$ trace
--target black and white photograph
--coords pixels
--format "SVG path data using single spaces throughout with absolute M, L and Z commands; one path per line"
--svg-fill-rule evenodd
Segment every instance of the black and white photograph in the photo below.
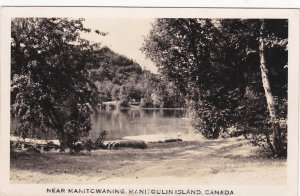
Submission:
M 68 12 L 68 8 L 62 8 L 57 12 L 47 12 L 47 8 L 33 8 L 38 14 L 10 14 L 3 19 L 7 23 L 1 48 L 5 50 L 6 64 L 2 64 L 8 72 L 1 71 L 1 76 L 6 75 L 1 86 L 7 88 L 5 97 L 6 113 L 5 147 L 8 167 L 8 182 L 11 186 L 48 185 L 40 192 L 45 195 L 64 194 L 89 195 L 94 194 L 115 195 L 254 195 L 296 195 L 296 182 L 298 151 L 298 104 L 299 14 L 293 10 L 275 10 L 268 15 L 268 10 L 224 10 L 224 15 L 220 10 L 196 8 L 192 9 L 100 8 L 80 13 L 81 8 L 72 8 L 78 13 Z M 151 185 L 175 185 L 171 188 L 152 188 Z M 247 187 L 261 187 L 244 192 L 236 188 Z M 73 184 L 71 188 L 54 186 Z M 83 185 L 94 185 L 85 189 Z M 118 184 L 129 188 L 118 188 Z

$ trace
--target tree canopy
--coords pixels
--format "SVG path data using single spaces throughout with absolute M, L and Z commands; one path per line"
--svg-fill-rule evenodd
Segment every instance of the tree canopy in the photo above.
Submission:
M 156 75 L 146 70 L 142 70 L 141 66 L 136 62 L 134 60 L 122 55 L 116 53 L 109 48 L 105 46 L 94 52 L 94 63 L 88 71 L 89 73 L 89 79 L 94 82 L 97 87 L 101 101 L 115 101 L 113 100 L 121 101 L 121 105 L 127 107 L 129 102 L 140 102 L 142 99 L 141 107 L 180 107 L 184 106 L 183 96 L 176 89 L 172 83 L 159 75 Z
M 271 130 L 267 126 L 269 120 L 266 98 L 268 97 L 264 92 L 264 87 L 261 77 L 261 60 L 260 46 L 263 41 L 264 55 L 266 63 L 267 77 L 270 82 L 272 91 L 276 100 L 277 115 L 286 120 L 287 80 L 287 20 L 230 19 L 208 19 L 186 18 L 164 18 L 155 20 L 153 27 L 145 41 L 142 49 L 145 53 L 157 66 L 160 72 L 175 83 L 180 90 L 192 103 L 192 108 L 194 112 L 193 125 L 207 138 L 218 138 L 221 132 L 232 126 L 239 126 L 246 130 L 250 129 L 252 134 L 258 135 L 260 139 L 254 139 L 256 144 L 261 140 L 263 145 L 272 146 L 272 141 L 266 141 L 272 133 L 261 131 L 256 132 L 253 130 Z M 283 127 L 281 140 L 285 140 L 286 127 Z M 261 30 L 262 21 L 265 21 L 265 28 Z
M 87 134 L 91 127 L 90 114 L 98 102 L 98 94 L 95 85 L 87 79 L 87 70 L 91 53 L 98 46 L 90 44 L 87 40 L 80 39 L 80 32 L 89 32 L 90 30 L 83 27 L 81 19 L 53 18 L 13 18 L 11 24 L 11 112 L 13 117 L 19 118 L 20 122 L 18 130 L 21 134 L 25 135 L 29 130 L 44 131 L 48 131 L 56 133 L 61 143 L 61 147 L 72 146 L 78 138 Z
M 114 52 L 106 46 L 102 47 L 98 44 L 91 44 L 88 40 L 80 39 L 80 33 L 92 31 L 84 27 L 82 23 L 83 19 L 57 18 L 14 18 L 11 22 L 11 116 L 19 121 L 16 133 L 25 137 L 30 133 L 32 137 L 44 133 L 57 136 L 60 141 L 62 150 L 66 147 L 74 147 L 75 142 L 82 138 L 87 136 L 91 127 L 91 115 L 96 106 L 103 101 L 120 100 L 124 106 L 128 106 L 128 102 L 133 100 L 138 101 L 144 100 L 149 104 L 144 107 L 174 107 L 174 96 L 178 95 L 170 82 L 145 70 L 142 70 L 141 66 L 133 60 Z M 103 36 L 107 34 L 96 30 L 97 34 Z M 158 98 L 154 101 L 153 94 Z

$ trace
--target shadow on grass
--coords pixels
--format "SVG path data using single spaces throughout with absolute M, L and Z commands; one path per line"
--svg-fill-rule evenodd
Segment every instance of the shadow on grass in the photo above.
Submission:
M 15 152 L 11 153 L 11 169 L 19 170 L 34 171 L 52 175 L 71 174 L 80 176 L 83 175 L 101 175 L 102 172 L 122 173 L 122 169 L 126 167 L 126 169 L 143 169 L 143 163 L 154 164 L 166 160 L 172 160 L 176 161 L 179 158 L 184 157 L 184 153 L 193 161 L 205 160 L 209 161 L 211 160 L 223 162 L 231 162 L 237 165 L 241 165 L 246 162 L 258 162 L 263 161 L 272 162 L 272 160 L 268 158 L 268 151 L 258 148 L 252 147 L 247 140 L 235 138 L 234 140 L 230 139 L 209 140 L 197 141 L 190 141 L 166 143 L 160 143 L 148 144 L 148 149 L 134 149 L 124 148 L 116 150 L 103 150 L 93 151 L 91 155 L 87 156 L 73 156 L 67 153 L 63 154 L 55 152 L 40 153 L 32 152 Z M 189 154 L 190 151 L 197 152 L 202 152 L 198 154 Z

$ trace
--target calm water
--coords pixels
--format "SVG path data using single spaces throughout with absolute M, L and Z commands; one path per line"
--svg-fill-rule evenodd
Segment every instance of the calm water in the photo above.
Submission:
M 189 111 L 185 109 L 123 109 L 119 110 L 99 110 L 92 118 L 92 129 L 90 133 L 90 137 L 94 138 L 98 137 L 100 132 L 104 130 L 108 131 L 107 139 L 120 139 L 124 136 L 140 135 L 149 134 L 174 133 L 174 132 L 181 133 L 187 133 L 193 130 L 189 119 Z
M 188 133 L 193 131 L 189 117 L 189 111 L 185 109 L 127 109 L 105 110 L 99 110 L 91 117 L 92 123 L 92 129 L 90 132 L 89 138 L 95 138 L 99 137 L 100 132 L 104 130 L 108 131 L 107 139 L 110 140 L 116 139 L 120 139 L 125 136 L 156 134 L 176 133 L 181 134 Z M 36 134 L 29 134 L 28 137 L 36 138 L 41 139 L 55 139 L 54 135 L 50 133 L 45 133 L 38 130 Z M 11 129 L 13 133 L 16 129 L 18 125 L 18 119 L 12 119 Z

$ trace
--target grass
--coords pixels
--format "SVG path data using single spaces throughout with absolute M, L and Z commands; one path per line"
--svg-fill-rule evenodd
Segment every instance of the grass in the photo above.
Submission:
M 168 182 L 165 180 L 172 179 L 173 183 L 188 184 L 194 183 L 199 184 L 217 183 L 228 184 L 286 184 L 286 159 L 272 159 L 267 156 L 267 152 L 252 146 L 244 139 L 234 138 L 236 139 L 227 139 L 177 142 L 169 143 L 149 143 L 147 149 L 133 149 L 125 148 L 114 150 L 103 150 L 93 151 L 91 155 L 72 156 L 68 154 L 64 154 L 53 152 L 40 154 L 34 153 L 16 152 L 11 159 L 11 182 L 14 183 L 86 183 L 117 183 L 121 181 L 123 183 L 153 183 Z

